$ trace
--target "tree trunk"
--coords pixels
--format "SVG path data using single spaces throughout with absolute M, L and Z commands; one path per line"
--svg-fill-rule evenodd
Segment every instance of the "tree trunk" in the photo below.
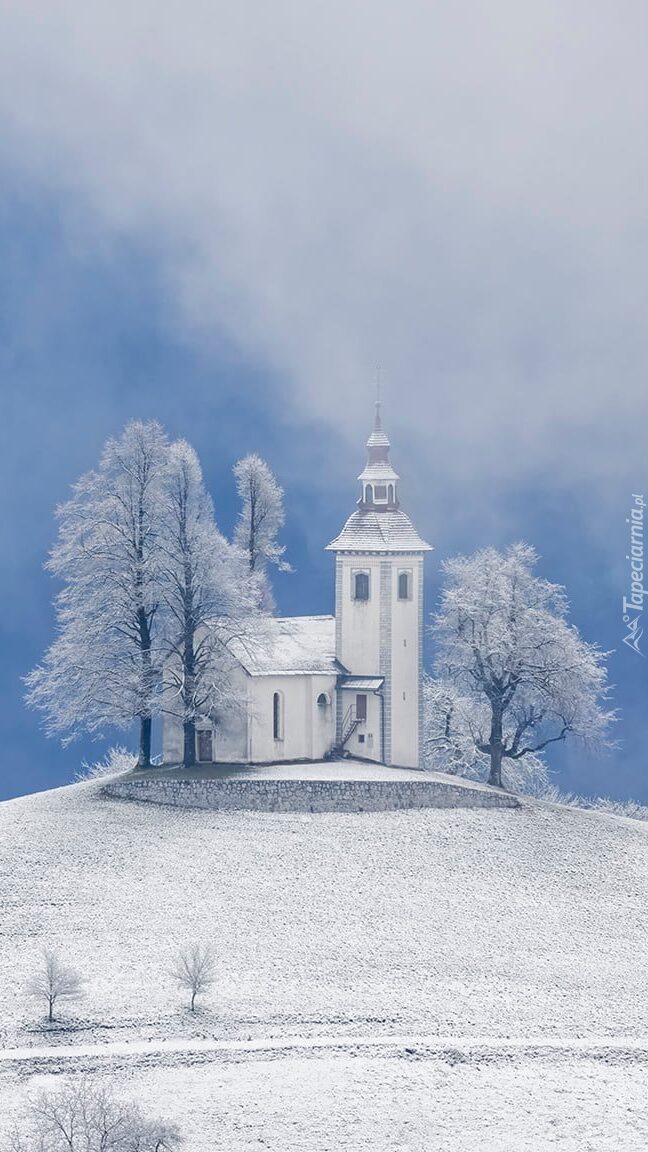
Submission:
M 193 767 L 196 762 L 196 727 L 194 719 L 184 720 L 183 727 L 184 740 L 183 755 L 183 767 Z
M 48 998 L 48 1003 L 49 1008 L 48 1015 L 48 1020 L 50 1023 L 53 1022 L 53 1014 L 54 1002 L 52 998 Z
M 191 1000 L 191 1011 L 195 1013 L 195 1005 L 196 993 L 195 991 L 192 995 Z
M 497 787 L 502 787 L 502 763 L 503 751 L 502 728 L 502 714 L 499 708 L 493 707 L 490 738 L 489 742 L 490 748 L 490 772 L 488 780 L 489 785 Z
M 138 767 L 143 768 L 151 768 L 152 719 L 151 714 L 140 716 L 140 737 Z
M 490 753 L 490 772 L 487 784 L 498 787 L 502 787 L 502 750 L 500 745 L 499 747 L 493 746 Z
M 149 768 L 151 764 L 151 744 L 152 718 L 149 710 L 151 697 L 153 692 L 154 676 L 151 653 L 151 636 L 149 619 L 143 606 L 139 605 L 137 612 L 138 628 L 141 652 L 142 670 L 142 684 L 145 710 L 140 715 L 140 744 L 138 766 L 144 768 Z
M 184 734 L 183 767 L 192 767 L 196 762 L 196 727 L 195 682 L 196 665 L 195 660 L 195 635 L 193 574 L 189 562 L 184 563 L 184 637 L 182 657 L 183 669 L 183 683 L 182 694 L 184 710 L 183 730 Z M 188 554 L 188 545 L 185 545 L 185 554 Z

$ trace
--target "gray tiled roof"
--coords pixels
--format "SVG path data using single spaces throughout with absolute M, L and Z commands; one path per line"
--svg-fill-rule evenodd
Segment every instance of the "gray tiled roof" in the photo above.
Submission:
M 327 550 L 345 552 L 410 553 L 431 550 L 431 546 L 422 540 L 408 516 L 400 510 L 377 511 L 368 509 L 360 509 L 350 516 L 338 537 L 327 546 Z
M 375 480 L 378 482 L 396 481 L 400 479 L 399 475 L 395 471 L 389 461 L 385 462 L 381 461 L 368 464 L 358 478 L 360 480 Z
M 341 675 L 338 680 L 338 685 L 341 689 L 359 691 L 374 692 L 381 688 L 384 684 L 385 678 L 380 676 L 356 677 L 349 675 Z

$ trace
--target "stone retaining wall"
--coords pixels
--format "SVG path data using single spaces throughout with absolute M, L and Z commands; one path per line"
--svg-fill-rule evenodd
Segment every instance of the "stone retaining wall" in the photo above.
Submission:
M 425 808 L 516 808 L 520 805 L 512 794 L 427 780 L 415 781 L 311 780 L 305 778 L 294 780 L 146 780 L 118 781 L 105 785 L 103 792 L 110 797 L 178 807 L 219 810 L 249 810 L 271 812 L 362 812 Z

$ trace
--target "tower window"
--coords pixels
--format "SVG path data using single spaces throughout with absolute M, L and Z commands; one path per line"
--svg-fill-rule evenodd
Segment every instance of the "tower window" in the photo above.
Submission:
M 388 502 L 393 505 L 394 502 L 394 487 L 391 483 L 388 487 Z
M 387 486 L 383 484 L 375 486 L 375 497 L 376 501 L 383 501 L 383 502 L 387 500 Z
M 273 696 L 273 738 L 276 740 L 283 740 L 283 713 L 281 693 L 275 692 Z
M 398 578 L 398 600 L 410 600 L 412 597 L 412 573 L 408 570 L 399 571 Z
M 318 707 L 323 708 L 328 707 L 330 703 L 330 698 L 326 692 L 323 692 L 318 695 L 317 699 L 317 703 Z
M 353 572 L 353 598 L 357 601 L 368 601 L 370 597 L 370 581 L 369 572 L 365 571 Z
M 365 502 L 371 504 L 373 503 L 374 498 L 374 494 L 373 485 L 367 484 L 365 487 Z

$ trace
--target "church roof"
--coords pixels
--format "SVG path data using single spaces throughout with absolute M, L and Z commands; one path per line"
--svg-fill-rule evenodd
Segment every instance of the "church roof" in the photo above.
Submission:
M 344 690 L 351 690 L 359 692 L 377 692 L 384 684 L 385 678 L 381 676 L 373 676 L 363 677 L 348 675 L 343 675 L 338 678 L 338 687 Z
M 229 646 L 231 652 L 249 675 L 254 676 L 312 674 L 328 674 L 337 675 L 342 669 L 335 656 L 335 618 L 331 616 L 299 616 L 283 618 L 270 618 L 264 620 L 257 635 L 233 640 Z
M 342 552 L 411 553 L 430 551 L 431 546 L 422 540 L 408 516 L 400 510 L 390 510 L 378 511 L 360 508 L 350 516 L 338 537 L 327 546 L 327 550 Z
M 375 481 L 385 483 L 389 481 L 398 481 L 400 478 L 393 468 L 389 461 L 379 461 L 367 464 L 358 479 L 362 481 Z

